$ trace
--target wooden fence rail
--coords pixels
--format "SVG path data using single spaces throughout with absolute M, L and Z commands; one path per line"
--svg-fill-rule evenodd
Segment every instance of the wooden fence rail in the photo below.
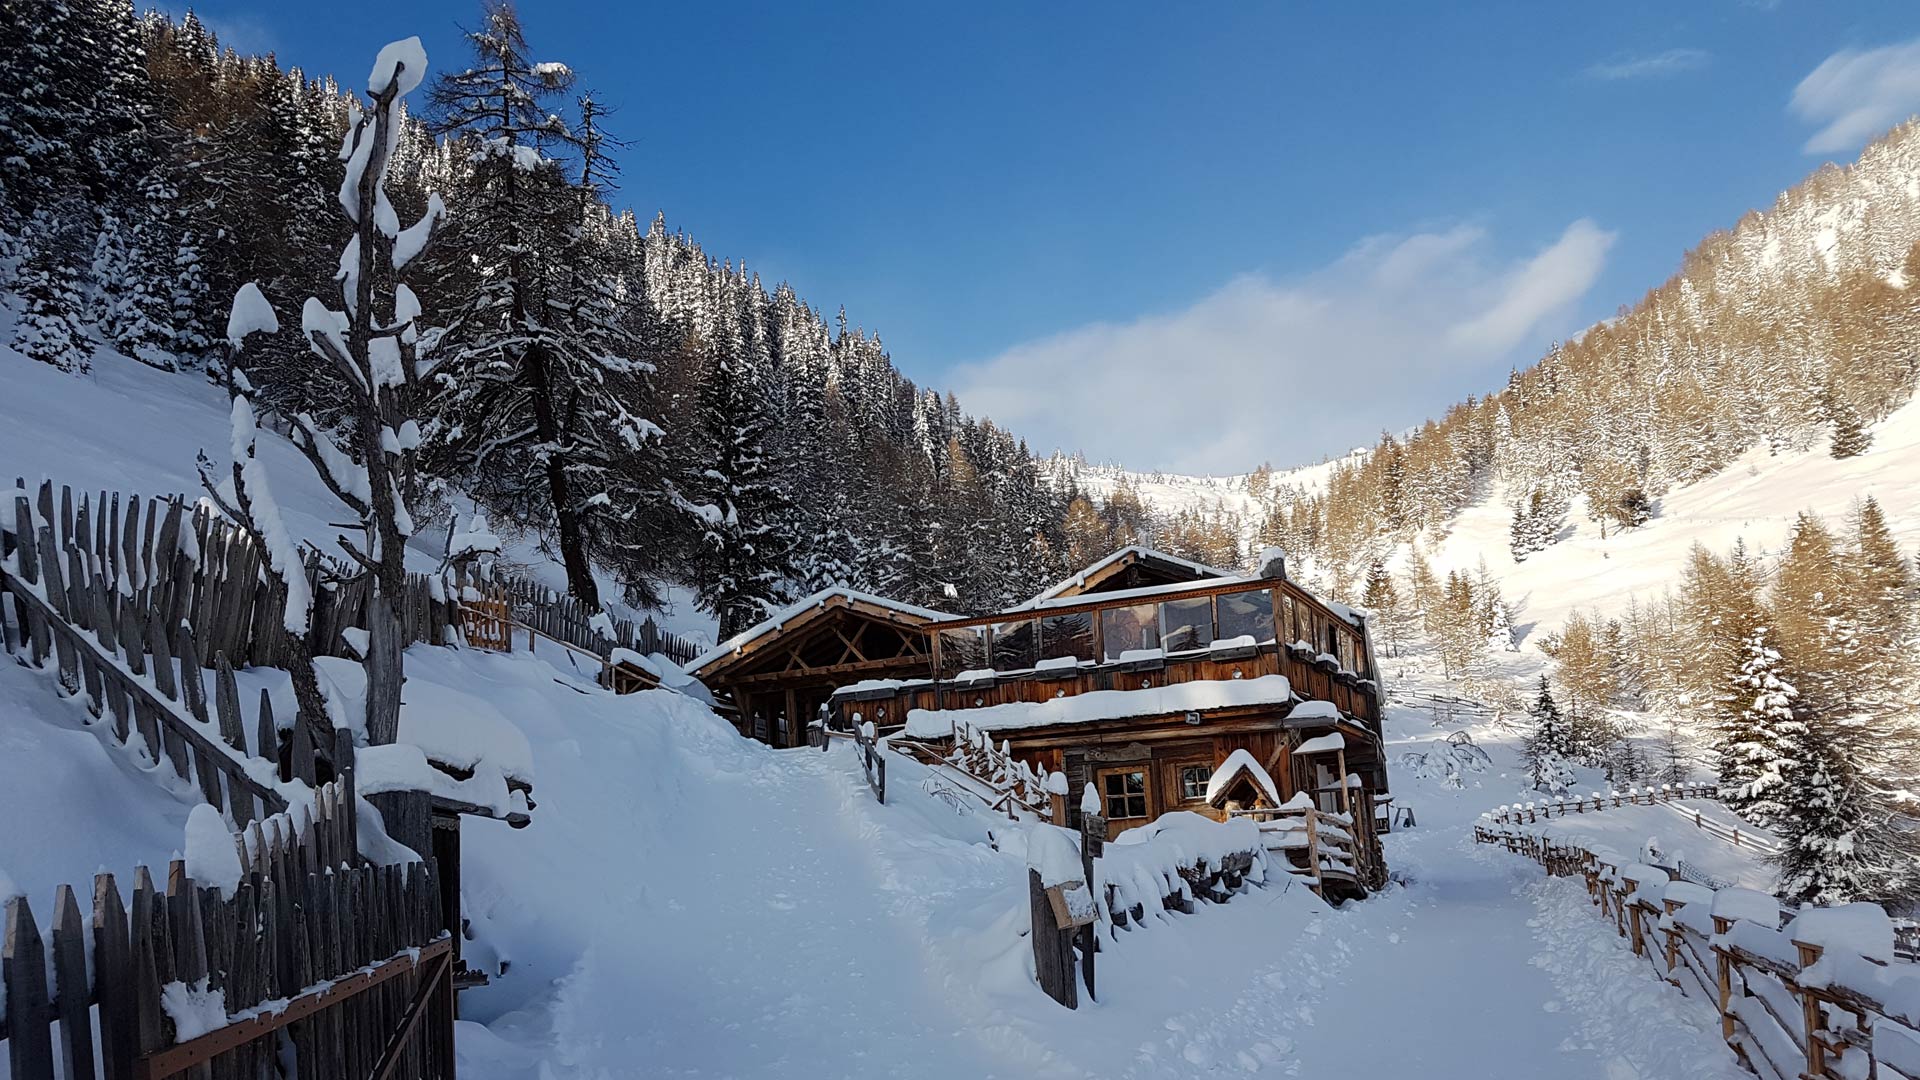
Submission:
M 1510 804 L 1499 807 L 1489 815 L 1494 823 L 1504 825 L 1532 824 L 1544 820 L 1635 805 L 1670 804 L 1678 800 L 1719 798 L 1719 789 L 1714 785 L 1660 785 L 1601 794 L 1595 791 L 1590 797 L 1547 803 Z M 1669 806 L 1675 813 L 1709 835 L 1733 846 L 1752 848 L 1763 854 L 1775 853 L 1779 845 L 1761 833 L 1707 818 L 1696 809 Z
M 216 885 L 193 881 L 180 859 L 170 865 L 163 892 L 144 866 L 135 869 L 130 908 L 113 874 L 96 875 L 89 919 L 71 885 L 57 888 L 47 936 L 24 895 L 7 901 L 0 973 L 6 991 L 0 1027 L 13 1080 L 54 1080 L 56 1053 L 62 1077 L 152 1080 L 184 1074 L 207 1080 L 278 1077 L 287 1063 L 302 1077 L 453 1077 L 450 939 L 443 926 L 437 876 L 426 863 L 368 865 L 355 854 L 354 794 L 345 779 L 318 787 L 312 806 L 251 821 L 234 839 L 238 879 Z M 46 980 L 48 948 L 56 981 Z
M 1722 1035 L 1743 1065 L 1766 1080 L 1920 1080 L 1920 967 L 1895 952 L 1893 960 L 1828 952 L 1821 944 L 1795 938 L 1796 920 L 1781 928 L 1782 909 L 1770 896 L 1741 888 L 1707 888 L 1571 844 L 1484 824 L 1475 826 L 1475 842 L 1498 845 L 1539 862 L 1553 876 L 1582 876 L 1590 899 L 1636 954 L 1646 958 L 1654 973 L 1687 995 L 1711 1002 L 1720 1017 Z

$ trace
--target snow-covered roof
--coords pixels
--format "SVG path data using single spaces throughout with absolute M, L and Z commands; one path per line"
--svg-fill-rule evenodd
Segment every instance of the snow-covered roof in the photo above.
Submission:
M 1276 808 L 1282 803 L 1277 787 L 1270 775 L 1248 750 L 1241 748 L 1233 751 L 1221 766 L 1214 771 L 1208 783 L 1205 800 L 1211 805 L 1226 794 L 1243 774 L 1254 783 L 1259 792 Z
M 1286 677 L 1278 674 L 1240 680 L 1202 680 L 1135 690 L 1101 690 L 1036 702 L 1012 702 L 977 708 L 941 710 L 914 709 L 907 714 L 906 735 L 915 738 L 940 738 L 948 736 L 956 719 L 978 730 L 999 731 L 1066 725 L 1140 716 L 1193 712 L 1281 703 L 1291 700 L 1291 686 Z
M 1292 753 L 1297 756 L 1310 754 L 1341 751 L 1345 748 L 1345 737 L 1337 731 L 1303 741 Z
M 958 616 L 909 604 L 841 586 L 821 590 L 777 611 L 764 620 L 720 643 L 694 659 L 686 669 L 697 674 L 713 663 L 733 655 L 750 643 L 780 630 L 794 619 L 811 611 L 829 606 L 832 602 L 855 603 L 883 608 L 921 623 L 952 619 Z
M 1341 714 L 1339 708 L 1332 702 L 1319 699 L 1301 701 L 1289 713 L 1286 719 L 1290 721 L 1298 721 L 1314 719 L 1338 720 Z
M 1140 545 L 1132 545 L 1115 551 L 1078 572 L 1045 590 L 1023 604 L 1010 610 L 1018 611 L 1035 607 L 1085 585 L 1088 579 L 1116 563 L 1129 558 L 1151 559 L 1182 567 L 1204 577 L 1229 578 L 1238 576 L 1235 571 L 1210 566 L 1172 555 Z

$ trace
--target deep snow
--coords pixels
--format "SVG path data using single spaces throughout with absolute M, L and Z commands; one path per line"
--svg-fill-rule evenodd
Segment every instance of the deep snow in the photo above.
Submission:
M 506 969 L 491 986 L 462 997 L 461 1068 L 469 1077 L 1196 1076 L 1250 1072 L 1448 1077 L 1717 1077 L 1732 1059 L 1671 988 L 1621 964 L 1612 929 L 1526 861 L 1471 845 L 1469 823 L 1486 809 L 1521 797 L 1510 736 L 1494 727 L 1472 732 L 1491 757 L 1456 786 L 1396 770 L 1396 801 L 1416 808 L 1422 824 L 1387 838 L 1387 858 L 1400 883 L 1373 900 L 1333 910 L 1290 879 L 1120 935 L 1099 961 L 1099 999 L 1070 1014 L 1047 1001 L 1030 981 L 1022 845 L 991 815 L 955 809 L 923 767 L 892 759 L 889 805 L 876 804 L 848 748 L 777 751 L 743 740 L 702 705 L 664 690 L 614 698 L 552 656 L 417 648 L 409 652 L 409 704 L 451 724 L 480 703 L 528 737 L 537 803 L 529 829 L 473 819 L 465 827 L 469 961 Z M 39 898 L 100 868 L 157 865 L 182 846 L 192 790 L 154 778 L 84 725 L 77 705 L 55 698 L 42 675 L 0 662 L 0 875 Z M 14 474 L 145 493 L 192 490 L 194 451 L 225 442 L 227 404 L 215 388 L 101 355 L 90 378 L 60 374 L 0 349 L 0 376 L 9 388 L 0 459 Z M 339 513 L 283 439 L 260 439 L 293 531 L 318 532 Z M 1447 734 L 1422 713 L 1390 709 L 1390 759 Z M 265 685 L 283 707 L 284 675 L 242 672 L 242 699 L 249 709 Z

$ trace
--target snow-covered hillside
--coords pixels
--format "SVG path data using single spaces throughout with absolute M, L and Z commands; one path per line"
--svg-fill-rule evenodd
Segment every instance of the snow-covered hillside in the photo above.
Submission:
M 1811 448 L 1773 453 L 1758 444 L 1721 472 L 1667 494 L 1646 526 L 1621 532 L 1609 525 L 1605 538 L 1576 497 L 1557 543 L 1516 563 L 1509 542 L 1512 513 L 1506 489 L 1495 483 L 1436 535 L 1423 534 L 1416 540 L 1442 576 L 1449 570 L 1475 571 L 1483 561 L 1513 608 L 1523 650 L 1562 624 L 1573 609 L 1617 617 L 1635 597 L 1645 600 L 1678 587 L 1688 553 L 1696 542 L 1721 553 L 1740 540 L 1761 556 L 1778 555 L 1797 514 L 1808 510 L 1838 525 L 1858 498 L 1878 499 L 1902 547 L 1920 546 L 1920 401 L 1909 403 L 1872 428 L 1872 448 L 1855 458 L 1834 459 L 1821 441 Z M 1090 467 L 1081 475 L 1084 487 L 1106 494 L 1123 476 L 1162 514 L 1222 507 L 1256 519 L 1258 503 L 1247 492 L 1245 475 L 1221 478 L 1129 473 L 1112 467 Z M 1319 490 L 1330 463 L 1274 473 L 1274 482 Z M 1405 569 L 1397 558 L 1391 568 Z
M 1542 880 L 1531 863 L 1472 845 L 1468 822 L 1521 794 L 1512 733 L 1493 720 L 1466 731 L 1487 753 L 1450 769 L 1433 767 L 1457 729 L 1407 705 L 1391 708 L 1387 726 L 1395 796 L 1420 822 L 1387 838 L 1387 860 L 1400 884 L 1366 902 L 1334 910 L 1287 878 L 1191 915 L 1158 915 L 1102 952 L 1098 1001 L 1061 1011 L 1032 983 L 1021 837 L 1003 818 L 943 800 L 922 767 L 894 757 L 886 806 L 874 801 L 850 749 L 776 751 L 742 738 L 701 703 L 665 690 L 613 697 L 552 655 L 417 647 L 408 653 L 406 708 L 455 716 L 480 711 L 528 737 L 537 806 L 526 830 L 478 819 L 467 823 L 464 903 L 474 929 L 468 959 L 495 972 L 494 984 L 462 998 L 461 1071 L 480 1078 L 655 1076 L 1172 1077 L 1250 1073 L 1536 1077 L 1545 1061 L 1565 1077 L 1738 1075 L 1705 1010 L 1620 958 L 1610 925 L 1590 916 L 1577 886 Z M 63 827 L 86 842 L 48 845 L 41 829 L 0 829 L 0 890 L 40 894 L 102 866 L 159 865 L 177 849 L 195 791 L 125 757 L 51 689 L 49 676 L 8 665 L 0 680 L 0 813 L 59 806 Z M 10 396 L 0 458 L 14 472 L 114 490 L 191 491 L 194 451 L 219 446 L 227 418 L 214 388 L 105 357 L 81 379 L 0 354 Z M 293 527 L 320 536 L 338 511 L 282 441 L 261 439 Z M 1489 1014 L 1529 1017 L 1498 1032 L 1502 1053 L 1486 1054 Z M 279 673 L 247 672 L 246 692 L 281 685 Z M 1473 994 L 1458 992 L 1465 971 L 1480 972 Z M 1379 1038 L 1380 1016 L 1394 1017 L 1394 1038 Z

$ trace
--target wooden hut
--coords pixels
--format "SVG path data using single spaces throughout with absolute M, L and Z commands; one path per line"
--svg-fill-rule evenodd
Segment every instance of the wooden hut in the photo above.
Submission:
M 1316 597 L 1289 579 L 1277 558 L 1250 577 L 1127 548 L 1017 608 L 987 617 L 944 619 L 927 625 L 933 648 L 931 677 L 882 686 L 846 687 L 833 696 L 830 707 L 842 727 L 855 717 L 937 746 L 983 734 L 1038 771 L 1065 773 L 1070 808 L 1092 784 L 1112 830 L 1124 831 L 1176 810 L 1215 816 L 1309 798 L 1318 811 L 1346 817 L 1374 846 L 1372 807 L 1387 791 L 1377 671 L 1363 614 Z M 1233 762 L 1235 786 L 1258 775 L 1276 790 L 1221 797 L 1213 775 Z
M 837 688 L 852 685 L 855 693 L 889 688 L 898 680 L 926 680 L 932 675 L 932 652 L 927 627 L 949 615 L 845 588 L 829 588 L 801 600 L 693 660 L 689 671 L 710 689 L 744 734 L 782 748 L 806 743 L 808 727 Z

